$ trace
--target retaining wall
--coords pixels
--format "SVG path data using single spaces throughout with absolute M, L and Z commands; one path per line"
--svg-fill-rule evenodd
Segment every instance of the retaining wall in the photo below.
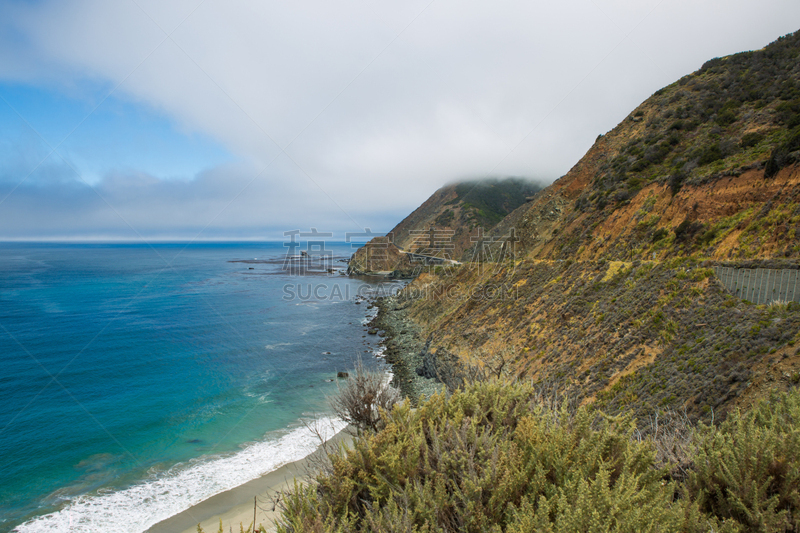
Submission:
M 800 280 L 800 270 L 790 269 L 751 269 L 727 267 L 714 267 L 715 273 L 727 290 L 738 297 L 757 304 L 766 304 L 776 301 L 800 301 L 800 289 L 797 285 Z

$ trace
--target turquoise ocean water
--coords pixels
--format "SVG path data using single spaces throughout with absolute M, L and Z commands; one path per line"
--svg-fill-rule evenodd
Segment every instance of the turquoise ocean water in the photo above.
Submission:
M 325 243 L 333 255 L 331 264 L 313 266 L 302 275 L 285 270 L 287 249 L 282 243 L 130 245 L 0 244 L 0 531 L 140 531 L 212 495 L 245 482 L 311 452 L 318 443 L 304 422 L 315 420 L 331 430 L 343 427 L 330 416 L 325 397 L 336 390 L 335 372 L 351 368 L 359 354 L 367 364 L 388 371 L 363 334 L 363 324 L 370 311 L 354 302 L 376 290 L 391 291 L 393 285 L 348 278 L 325 270 L 347 267 L 338 260 L 351 254 L 350 244 Z

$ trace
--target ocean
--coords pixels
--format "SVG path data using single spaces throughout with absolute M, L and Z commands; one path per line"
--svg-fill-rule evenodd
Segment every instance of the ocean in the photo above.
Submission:
M 0 244 L 0 532 L 81 531 L 138 532 L 205 499 L 309 454 L 319 443 L 310 426 L 317 425 L 330 435 L 344 426 L 329 410 L 326 398 L 337 390 L 336 372 L 352 369 L 360 357 L 369 368 L 388 372 L 389 366 L 373 355 L 378 349 L 375 337 L 365 334 L 363 325 L 374 312 L 362 298 L 399 289 L 399 284 L 349 278 L 338 273 L 353 250 L 350 244 L 325 242 L 326 262 L 308 265 L 296 256 L 287 258 L 288 248 L 281 242 L 206 244 Z

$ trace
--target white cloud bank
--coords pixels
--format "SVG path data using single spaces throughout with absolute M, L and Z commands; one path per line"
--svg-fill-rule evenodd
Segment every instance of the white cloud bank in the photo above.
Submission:
M 194 236 L 190 233 L 210 223 L 207 235 L 265 234 L 307 220 L 342 231 L 370 225 L 385 230 L 447 180 L 486 175 L 516 175 L 551 181 L 566 172 L 590 146 L 597 134 L 606 132 L 655 90 L 694 70 L 711 57 L 762 47 L 782 34 L 800 29 L 800 4 L 795 0 L 673 0 L 579 0 L 570 2 L 410 0 L 404 2 L 207 0 L 44 1 L 3 3 L 0 14 L 0 80 L 48 86 L 79 93 L 81 79 L 104 83 L 118 96 L 157 109 L 185 131 L 208 134 L 243 160 L 240 166 L 211 169 L 186 182 L 110 173 L 92 193 L 74 182 L 35 186 L 25 182 L 0 207 L 0 238 L 30 233 L 37 235 L 125 233 Z M 7 176 L 0 200 L 24 175 Z

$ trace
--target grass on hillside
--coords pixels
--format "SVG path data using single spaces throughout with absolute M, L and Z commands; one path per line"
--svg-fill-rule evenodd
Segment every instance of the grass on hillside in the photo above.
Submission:
M 424 292 L 418 282 L 399 293 L 400 305 L 408 306 L 413 319 L 428 326 L 424 336 L 432 335 L 432 347 L 444 360 L 448 351 L 467 361 L 471 356 L 492 367 L 502 364 L 508 375 L 557 385 L 563 390 L 571 390 L 580 401 L 591 401 L 609 414 L 633 411 L 633 416 L 642 418 L 660 408 L 685 410 L 692 420 L 720 418 L 740 399 L 752 394 L 751 384 L 768 375 L 775 378 L 774 387 L 790 386 L 792 381 L 776 369 L 794 370 L 800 336 L 800 303 L 755 305 L 729 295 L 713 274 L 713 270 L 691 258 L 677 258 L 666 262 L 550 261 L 520 261 L 482 270 L 467 264 L 449 273 L 426 277 Z M 451 294 L 484 294 L 497 287 L 507 287 L 507 297 L 452 298 Z M 502 347 L 507 347 L 511 352 L 501 359 Z

